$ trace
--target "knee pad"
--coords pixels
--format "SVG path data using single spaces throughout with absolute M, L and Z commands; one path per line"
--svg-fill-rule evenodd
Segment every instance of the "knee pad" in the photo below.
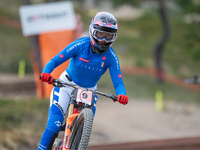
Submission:
M 51 130 L 52 131 L 57 133 L 59 132 L 63 122 L 64 118 L 62 111 L 57 105 L 53 104 L 52 105 L 49 110 L 49 116 L 47 125 L 47 129 Z

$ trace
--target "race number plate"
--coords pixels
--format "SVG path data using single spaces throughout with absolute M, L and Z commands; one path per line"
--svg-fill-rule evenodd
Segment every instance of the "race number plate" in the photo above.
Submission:
M 78 89 L 76 101 L 79 102 L 84 103 L 91 106 L 92 104 L 92 92 L 86 90 Z

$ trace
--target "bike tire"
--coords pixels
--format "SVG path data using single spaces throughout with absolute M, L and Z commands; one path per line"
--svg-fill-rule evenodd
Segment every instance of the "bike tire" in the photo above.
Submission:
M 73 128 L 72 126 L 72 131 L 69 144 L 69 150 L 86 150 L 86 149 L 88 145 L 92 129 L 93 119 L 93 114 L 92 110 L 88 108 L 84 108 L 80 113 L 78 117 L 74 126 Z

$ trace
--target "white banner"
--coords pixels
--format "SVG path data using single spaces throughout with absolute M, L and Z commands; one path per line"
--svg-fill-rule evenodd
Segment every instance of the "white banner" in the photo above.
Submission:
M 58 2 L 42 4 L 32 5 L 21 6 L 19 10 L 22 27 L 23 35 L 25 36 L 36 35 L 41 33 L 55 31 L 68 30 L 72 30 L 76 28 L 76 23 L 74 11 L 73 4 L 70 0 L 65 2 Z

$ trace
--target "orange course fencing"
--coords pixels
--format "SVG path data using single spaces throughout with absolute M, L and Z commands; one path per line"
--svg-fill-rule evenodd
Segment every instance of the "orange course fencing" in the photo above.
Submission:
M 69 44 L 82 35 L 82 24 L 79 16 L 76 17 L 77 21 L 77 26 L 75 30 L 68 30 L 53 32 L 43 33 L 39 35 L 38 36 L 39 45 L 40 49 L 40 54 L 42 66 L 42 69 L 48 61 L 49 61 L 62 50 Z M 53 86 L 46 83 L 42 83 L 40 79 L 39 81 L 39 73 L 37 65 L 35 61 L 36 60 L 32 60 L 33 64 L 34 75 L 35 75 L 36 87 L 37 97 L 40 99 L 44 97 L 49 99 L 51 91 L 53 87 Z M 69 62 L 69 60 L 59 66 L 51 73 L 53 77 L 57 79 L 61 74 L 67 67 Z

